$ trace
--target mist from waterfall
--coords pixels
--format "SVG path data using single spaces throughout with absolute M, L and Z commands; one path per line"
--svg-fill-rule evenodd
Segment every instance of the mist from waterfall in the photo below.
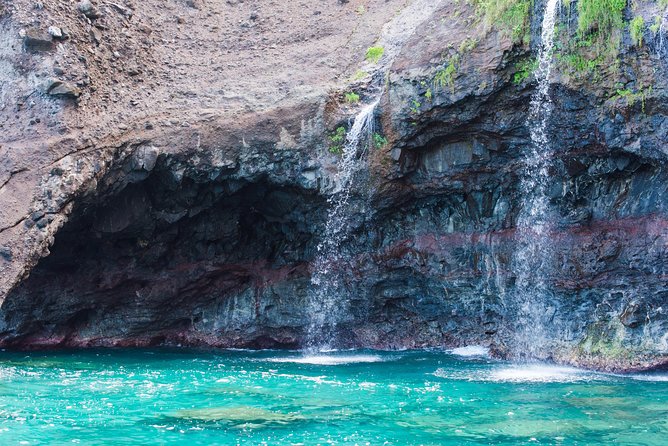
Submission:
M 547 129 L 553 108 L 553 104 L 549 93 L 556 23 L 561 0 L 548 0 L 542 22 L 541 40 L 538 55 L 538 66 L 535 74 L 538 85 L 531 98 L 528 124 L 530 129 L 531 144 L 525 156 L 520 186 L 521 196 L 526 197 L 517 222 L 518 249 L 514 258 L 514 270 L 517 275 L 514 304 L 518 313 L 514 349 L 518 355 L 527 358 L 538 358 L 548 340 L 545 327 L 550 321 L 553 311 L 548 303 L 551 290 L 549 281 L 552 252 L 552 242 L 550 238 L 551 217 L 548 194 L 551 180 L 550 170 L 553 151 Z

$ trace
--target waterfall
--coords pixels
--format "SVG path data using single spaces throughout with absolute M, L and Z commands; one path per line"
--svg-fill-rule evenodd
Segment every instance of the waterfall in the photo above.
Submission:
M 660 55 L 664 50 L 664 35 L 666 31 L 665 29 L 665 25 L 668 20 L 668 8 L 667 6 L 661 18 L 661 21 L 659 27 L 658 33 L 658 37 L 659 41 L 658 40 L 657 50 Z
M 343 298 L 346 293 L 344 284 L 347 259 L 341 250 L 341 246 L 349 234 L 351 216 L 355 214 L 355 210 L 350 202 L 351 193 L 355 184 L 354 178 L 366 165 L 364 156 L 370 145 L 373 131 L 374 113 L 380 98 L 366 106 L 357 114 L 347 135 L 342 155 L 338 163 L 338 172 L 335 178 L 336 190 L 328 200 L 329 209 L 325 228 L 317 249 L 317 254 L 312 271 L 308 310 L 310 319 L 307 336 L 307 349 L 331 350 L 337 325 L 348 312 L 348 299 Z
M 390 22 L 386 23 L 376 44 L 384 49 L 384 54 L 377 65 L 365 67 L 373 77 L 371 88 L 377 90 L 374 94 L 375 99 L 357 114 L 347 134 L 342 156 L 338 164 L 338 173 L 335 179 L 337 188 L 328 201 L 329 209 L 326 225 L 317 249 L 317 254 L 313 266 L 311 282 L 307 298 L 307 309 L 310 320 L 306 337 L 306 347 L 308 351 L 327 350 L 334 348 L 337 325 L 349 314 L 349 301 L 344 281 L 350 278 L 347 255 L 341 248 L 348 237 L 352 219 L 361 214 L 350 201 L 351 192 L 358 186 L 355 179 L 366 166 L 364 155 L 371 145 L 375 110 L 383 94 L 382 86 L 389 68 L 415 30 L 424 22 L 430 20 L 435 11 L 444 4 L 446 0 L 413 0 L 405 3 L 401 10 Z
M 547 130 L 553 107 L 549 91 L 555 33 L 555 24 L 560 4 L 560 0 L 548 0 L 542 22 L 541 42 L 539 48 L 536 76 L 538 86 L 530 101 L 529 121 L 531 145 L 525 158 L 520 186 L 520 193 L 524 198 L 524 204 L 517 223 L 517 234 L 519 246 L 514 259 L 517 276 L 516 288 L 517 298 L 513 300 L 518 306 L 518 324 L 516 331 L 515 348 L 520 355 L 531 358 L 537 357 L 547 342 L 545 327 L 551 317 L 549 305 L 549 271 L 552 254 L 550 235 L 550 219 L 548 189 L 551 180 L 549 171 L 551 164 L 552 150 Z

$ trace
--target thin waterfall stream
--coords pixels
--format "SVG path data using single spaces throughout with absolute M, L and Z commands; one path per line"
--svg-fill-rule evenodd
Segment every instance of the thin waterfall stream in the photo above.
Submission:
M 337 165 L 337 173 L 334 180 L 337 187 L 328 201 L 329 209 L 325 226 L 313 265 L 307 308 L 308 316 L 310 320 L 306 337 L 305 351 L 311 353 L 336 349 L 336 332 L 337 326 L 350 311 L 345 282 L 350 269 L 346 268 L 348 261 L 342 247 L 349 235 L 351 219 L 356 211 L 350 201 L 353 190 L 357 187 L 356 178 L 362 169 L 366 167 L 365 154 L 371 146 L 376 109 L 384 92 L 383 85 L 389 68 L 407 40 L 422 23 L 426 20 L 443 4 L 445 0 L 416 0 L 406 4 L 399 14 L 384 26 L 377 45 L 385 50 L 379 64 L 370 68 L 371 80 L 371 88 L 374 92 L 372 101 L 363 107 L 356 115 L 347 133 L 342 155 Z
M 551 181 L 550 170 L 553 151 L 547 129 L 553 108 L 550 92 L 550 79 L 553 66 L 553 54 L 556 22 L 561 0 L 548 0 L 542 22 L 541 40 L 538 55 L 538 67 L 535 73 L 538 85 L 531 98 L 529 116 L 529 123 L 531 142 L 528 152 L 525 156 L 520 188 L 525 201 L 517 222 L 517 233 L 519 248 L 515 255 L 514 268 L 517 274 L 516 288 L 518 311 L 515 350 L 526 358 L 537 358 L 546 342 L 545 325 L 551 316 L 549 274 L 551 255 L 550 225 L 551 219 L 548 196 L 547 192 Z
M 373 132 L 374 114 L 379 101 L 379 97 L 373 102 L 365 106 L 356 116 L 346 138 L 342 155 L 338 163 L 338 172 L 335 178 L 337 189 L 328 200 L 329 209 L 325 229 L 318 247 L 311 278 L 311 292 L 308 311 L 311 319 L 307 336 L 307 350 L 326 350 L 334 347 L 330 344 L 334 337 L 336 326 L 342 315 L 346 313 L 348 300 L 340 298 L 346 293 L 342 275 L 347 260 L 341 250 L 341 245 L 349 234 L 350 200 L 356 174 L 366 165 L 363 155 L 368 149 Z
M 661 53 L 665 50 L 664 36 L 666 32 L 666 22 L 668 22 L 668 7 L 666 7 L 662 15 L 659 28 L 657 35 L 659 40 L 657 47 L 658 52 Z

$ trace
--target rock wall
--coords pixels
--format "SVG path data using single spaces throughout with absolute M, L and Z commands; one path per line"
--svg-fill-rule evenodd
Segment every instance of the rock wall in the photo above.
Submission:
M 249 14 L 246 29 L 261 50 L 270 51 L 272 45 L 291 46 L 287 57 L 270 53 L 259 63 L 238 59 L 239 71 L 282 63 L 270 77 L 237 79 L 249 73 L 203 68 L 204 79 L 230 80 L 230 95 L 246 93 L 241 99 L 201 95 L 210 86 L 192 84 L 193 96 L 173 94 L 197 73 L 184 67 L 186 78 L 161 86 L 163 65 L 149 63 L 143 81 L 130 86 L 120 77 L 111 76 L 131 96 L 151 92 L 161 100 L 145 100 L 148 109 L 171 97 L 170 110 L 151 116 L 106 103 L 96 90 L 82 83 L 79 103 L 38 92 L 35 107 L 43 101 L 67 119 L 78 119 L 83 127 L 59 133 L 47 126 L 33 134 L 19 129 L 2 143 L 4 176 L 0 186 L 3 226 L 0 230 L 0 345 L 15 348 L 170 345 L 205 345 L 229 347 L 301 347 L 309 321 L 307 301 L 311 263 L 325 222 L 328 196 L 334 191 L 337 155 L 330 152 L 331 134 L 353 115 L 358 105 L 344 101 L 343 91 L 356 91 L 364 102 L 377 92 L 369 76 L 353 76 L 360 66 L 372 71 L 363 54 L 400 5 L 370 1 L 363 11 L 353 2 L 317 7 L 315 42 L 306 37 L 298 48 L 277 41 L 275 25 L 297 14 L 292 6 L 279 11 L 261 1 L 251 12 L 244 3 L 219 6 L 169 3 L 169 20 L 150 3 L 126 6 L 127 33 L 144 32 L 151 56 L 176 68 L 200 56 L 192 45 L 199 41 L 201 52 L 215 53 L 214 39 L 168 41 L 184 22 L 195 23 L 194 37 L 214 27 L 219 14 Z M 487 27 L 469 6 L 445 0 L 432 17 L 417 26 L 392 64 L 377 115 L 378 139 L 368 153 L 369 167 L 352 195 L 351 237 L 342 247 L 348 262 L 342 265 L 347 313 L 337 326 L 340 347 L 409 348 L 486 344 L 500 357 L 523 357 L 517 334 L 528 329 L 518 317 L 516 252 L 533 234 L 517 230 L 516 224 L 524 199 L 518 188 L 529 137 L 526 112 L 534 85 L 530 78 L 516 82 L 517 66 L 531 54 L 531 46 L 516 42 L 503 30 Z M 653 368 L 668 364 L 668 206 L 663 198 L 668 187 L 666 164 L 668 60 L 651 43 L 637 49 L 624 34 L 617 75 L 585 83 L 559 70 L 552 89 L 554 110 L 549 129 L 554 149 L 550 201 L 552 246 L 545 254 L 551 291 L 536 312 L 546 340 L 539 351 L 543 359 L 617 371 Z M 652 90 L 634 103 L 609 93 L 619 80 L 626 86 L 651 85 Z M 322 69 L 313 53 L 321 41 L 345 68 Z M 22 2 L 1 23 L 20 37 Z M 44 2 L 47 16 L 73 21 L 72 12 Z M 82 108 L 107 106 L 101 127 Z M 348 42 L 334 42 L 338 22 L 352 28 Z M 444 83 L 434 81 L 457 53 L 457 66 Z M 34 60 L 15 44 L 5 61 Z M 27 113 L 3 109 L 6 125 Z M 285 88 L 286 95 L 262 96 L 269 86 Z M 29 77 L 4 70 L 30 90 Z M 70 42 L 68 51 L 85 51 L 88 43 Z M 83 20 L 83 28 L 96 29 L 96 20 Z M 111 6 L 105 20 L 120 20 Z M 308 79 L 293 76 L 295 70 L 306 70 Z M 645 14 L 656 12 L 652 4 L 642 6 Z M 346 45 L 345 55 L 336 53 L 337 44 Z M 98 47 L 114 44 L 103 36 Z M 161 59 L 169 47 L 173 56 Z

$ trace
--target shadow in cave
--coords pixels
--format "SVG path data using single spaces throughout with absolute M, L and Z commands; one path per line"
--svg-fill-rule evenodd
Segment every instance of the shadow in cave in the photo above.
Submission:
M 308 262 L 313 258 L 319 225 L 324 218 L 325 200 L 312 192 L 297 188 L 273 185 L 263 178 L 253 183 L 231 179 L 201 183 L 185 177 L 177 184 L 171 171 L 157 169 L 143 181 L 128 185 L 119 192 L 82 198 L 67 223 L 57 234 L 49 255 L 41 260 L 29 277 L 8 296 L 0 313 L 0 343 L 6 347 L 29 348 L 82 346 L 135 346 L 174 344 L 261 347 L 295 347 L 301 328 L 297 323 L 309 281 Z M 268 331 L 272 324 L 283 328 Z M 291 295 L 289 304 L 282 298 Z

